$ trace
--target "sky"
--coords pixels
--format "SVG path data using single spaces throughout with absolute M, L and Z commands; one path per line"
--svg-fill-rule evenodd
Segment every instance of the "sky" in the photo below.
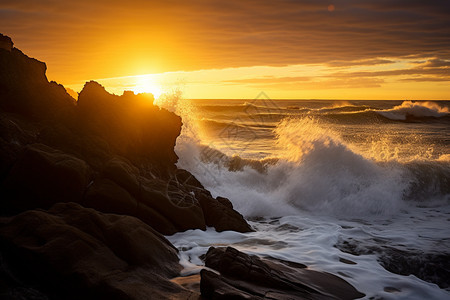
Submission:
M 0 32 L 11 37 L 17 47 L 30 56 L 47 63 L 47 78 L 79 92 L 86 81 L 97 80 L 110 91 L 119 94 L 125 89 L 137 92 L 153 92 L 157 97 L 160 93 L 181 90 L 186 98 L 254 98 L 263 91 L 272 98 L 319 99 L 364 99 L 429 100 L 450 99 L 450 0 L 379 0 L 373 1 L 357 0 L 335 1 L 309 0 L 226 0 L 157 1 L 131 0 L 126 1 L 86 0 L 0 0 Z

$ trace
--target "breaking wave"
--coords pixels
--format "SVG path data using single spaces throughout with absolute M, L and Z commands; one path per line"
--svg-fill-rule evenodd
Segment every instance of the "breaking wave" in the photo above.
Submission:
M 220 195 L 230 198 L 237 210 L 248 216 L 275 216 L 292 215 L 297 210 L 351 217 L 358 217 L 368 215 L 385 215 L 394 214 L 411 205 L 418 205 L 422 206 L 448 204 L 450 200 L 450 163 L 446 160 L 417 160 L 405 162 L 394 160 L 379 162 L 363 155 L 352 149 L 334 132 L 310 118 L 296 119 L 288 118 L 279 123 L 275 131 L 280 152 L 276 158 L 248 159 L 237 156 L 228 156 L 221 152 L 210 147 L 202 146 L 185 136 L 182 142 L 177 142 L 177 152 L 180 158 L 178 165 L 191 171 L 215 196 Z
M 402 104 L 391 109 L 376 111 L 381 115 L 392 120 L 400 120 L 404 121 L 408 119 L 415 118 L 429 118 L 431 117 L 436 118 L 445 117 L 450 115 L 450 111 L 447 107 L 443 107 L 434 102 L 420 102 L 404 101 Z

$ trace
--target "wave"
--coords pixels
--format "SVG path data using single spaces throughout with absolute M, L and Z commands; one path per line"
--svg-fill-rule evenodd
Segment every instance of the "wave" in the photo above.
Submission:
M 397 122 L 416 123 L 421 123 L 450 122 L 450 111 L 448 107 L 442 106 L 434 102 L 420 102 L 404 101 L 404 102 L 390 109 L 382 109 L 373 107 L 366 105 L 353 105 L 349 103 L 334 104 L 320 108 L 297 108 L 290 106 L 282 108 L 258 106 L 252 103 L 247 103 L 227 106 L 223 105 L 211 106 L 202 106 L 201 109 L 214 110 L 217 113 L 209 118 L 215 120 L 219 119 L 225 122 L 231 122 L 235 120 L 248 121 L 261 124 L 265 123 L 274 125 L 283 119 L 290 116 L 296 116 L 300 118 L 308 116 L 325 120 L 335 123 L 363 124 L 374 123 L 393 123 Z M 220 111 L 220 116 L 216 115 Z
M 402 103 L 402 104 L 391 109 L 382 110 L 372 109 L 373 108 L 363 110 L 357 109 L 353 111 L 340 111 L 336 112 L 332 110 L 322 110 L 323 113 L 318 115 L 322 118 L 340 122 L 363 123 L 372 123 L 376 122 L 387 123 L 404 122 L 409 123 L 432 122 L 446 122 L 450 121 L 450 112 L 447 107 L 442 107 L 432 102 L 426 102 L 414 103 L 407 101 Z
M 339 135 L 322 126 L 315 120 L 308 118 L 301 119 L 287 119 L 281 122 L 276 130 L 280 151 L 278 157 L 265 160 L 251 160 L 238 157 L 230 157 L 218 151 L 216 156 L 202 157 L 203 148 L 188 138 L 182 143 L 177 143 L 176 150 L 180 159 L 178 165 L 189 170 L 216 196 L 221 195 L 230 198 L 237 210 L 248 216 L 277 216 L 292 215 L 299 209 L 321 214 L 345 216 L 350 218 L 371 215 L 387 215 L 394 214 L 413 205 L 448 205 L 450 201 L 450 163 L 445 160 L 431 160 L 403 162 L 393 160 L 385 162 L 377 162 L 353 150 L 340 139 Z
M 400 105 L 396 106 L 391 109 L 376 111 L 379 114 L 389 119 L 394 120 L 406 121 L 407 120 L 425 118 L 438 118 L 450 116 L 450 111 L 448 107 L 443 107 L 434 102 L 419 102 L 405 101 Z

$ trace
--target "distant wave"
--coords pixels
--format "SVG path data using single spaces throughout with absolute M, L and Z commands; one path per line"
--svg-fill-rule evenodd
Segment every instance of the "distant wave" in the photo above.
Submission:
M 404 101 L 402 104 L 390 109 L 381 110 L 372 108 L 354 107 L 346 111 L 337 111 L 333 109 L 320 110 L 318 116 L 339 121 L 350 121 L 356 123 L 360 122 L 364 123 L 377 121 L 378 122 L 421 122 L 438 121 L 442 120 L 446 121 L 450 121 L 450 112 L 447 107 L 443 107 L 433 102 L 418 102 Z
M 292 116 L 303 117 L 306 115 L 336 122 L 342 122 L 355 124 L 359 123 L 384 122 L 423 122 L 450 121 L 450 111 L 448 107 L 442 106 L 434 102 L 420 102 L 404 101 L 403 103 L 390 109 L 381 109 L 364 105 L 354 105 L 345 102 L 334 104 L 320 108 L 304 108 L 288 106 L 283 108 L 258 106 L 252 103 L 248 103 L 233 105 L 218 105 L 202 106 L 201 109 L 212 112 L 220 113 L 220 118 L 224 123 L 236 120 L 243 120 L 262 123 L 276 123 L 287 117 Z M 226 126 L 226 124 L 221 125 Z
M 438 118 L 443 117 L 450 116 L 450 111 L 447 107 L 443 107 L 434 102 L 420 102 L 404 101 L 402 104 L 391 109 L 376 111 L 379 114 L 387 118 L 392 120 L 396 120 L 405 121 L 409 119 L 432 118 Z

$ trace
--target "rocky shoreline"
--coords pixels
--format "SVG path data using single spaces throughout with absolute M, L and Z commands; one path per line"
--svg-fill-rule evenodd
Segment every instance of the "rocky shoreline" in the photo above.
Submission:
M 175 279 L 181 269 L 176 250 L 163 236 L 191 229 L 205 230 L 207 226 L 220 231 L 232 230 L 240 232 L 253 231 L 241 214 L 234 210 L 230 200 L 220 197 L 214 198 L 193 175 L 175 165 L 178 158 L 174 150 L 176 140 L 181 131 L 182 119 L 177 115 L 154 105 L 152 96 L 127 92 L 120 96 L 109 94 L 98 82 L 87 82 L 77 99 L 72 98 L 60 84 L 47 81 L 45 64 L 24 54 L 14 47 L 10 38 L 0 34 L 0 296 L 4 299 L 200 299 L 288 299 L 350 299 L 364 296 L 343 280 L 330 274 L 308 271 L 303 266 L 265 261 L 247 256 L 234 249 L 211 249 L 206 256 L 206 266 L 220 273 L 204 270 L 201 274 L 200 291 Z M 223 259 L 238 267 L 225 270 L 211 262 Z M 276 272 L 290 274 L 287 278 L 275 276 Z M 324 285 L 332 276 L 334 284 Z M 243 270 L 247 272 L 245 278 L 240 275 Z

